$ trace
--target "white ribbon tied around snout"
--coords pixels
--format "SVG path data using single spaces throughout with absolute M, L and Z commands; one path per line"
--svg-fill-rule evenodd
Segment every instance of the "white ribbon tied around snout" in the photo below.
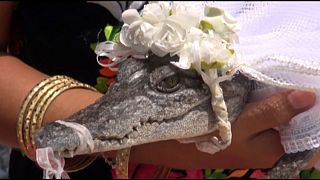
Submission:
M 62 179 L 60 178 L 66 179 L 70 179 L 70 178 L 67 173 L 63 170 L 63 168 L 65 164 L 64 158 L 55 156 L 53 151 L 51 147 L 47 147 L 49 148 L 45 148 L 37 149 L 36 152 L 36 159 L 39 166 L 44 170 L 43 175 L 43 179 L 53 179 L 54 176 L 57 179 Z
M 50 146 L 46 148 L 40 148 L 36 150 L 36 159 L 38 164 L 44 171 L 43 178 L 46 179 L 53 179 L 54 176 L 57 179 L 71 179 L 68 175 L 64 170 L 65 161 L 63 157 L 56 154 L 60 154 L 62 152 L 53 152 L 53 150 Z M 80 141 L 80 145 L 76 148 L 75 152 L 70 152 L 70 153 L 72 157 L 75 155 L 86 153 L 92 153 L 94 149 L 94 142 L 92 137 L 88 129 L 84 126 L 80 124 L 73 122 L 67 122 L 58 120 L 56 122 L 71 128 L 75 131 L 78 136 Z

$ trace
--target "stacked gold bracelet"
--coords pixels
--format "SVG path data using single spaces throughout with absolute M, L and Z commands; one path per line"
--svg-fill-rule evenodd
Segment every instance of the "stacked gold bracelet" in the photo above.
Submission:
M 17 129 L 17 135 L 18 139 L 21 149 L 26 156 L 32 160 L 36 160 L 36 147 L 34 135 L 37 130 L 42 127 L 44 115 L 49 106 L 58 95 L 69 89 L 76 88 L 83 88 L 95 91 L 97 90 L 86 84 L 81 83 L 69 77 L 65 76 L 53 76 L 42 81 L 33 88 L 26 97 L 21 107 L 18 118 Z M 74 158 L 70 159 L 66 159 L 66 172 L 74 172 L 82 169 L 86 167 L 92 163 L 96 158 L 96 156 L 81 156 Z

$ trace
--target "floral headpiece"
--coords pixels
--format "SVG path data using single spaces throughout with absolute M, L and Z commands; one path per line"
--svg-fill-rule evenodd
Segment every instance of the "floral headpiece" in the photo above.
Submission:
M 163 57 L 167 55 L 179 57 L 179 62 L 170 62 L 182 69 L 194 69 L 198 71 L 211 90 L 212 96 L 212 107 L 219 121 L 219 126 L 221 131 L 220 135 L 223 141 L 220 142 L 216 137 L 216 143 L 218 147 L 215 151 L 223 149 L 229 145 L 231 141 L 231 132 L 226 105 L 223 98 L 222 90 L 220 89 L 219 82 L 231 78 L 230 70 L 235 67 L 235 54 L 232 48 L 233 43 L 239 41 L 236 33 L 239 29 L 237 22 L 230 14 L 221 9 L 210 6 L 206 6 L 202 14 L 192 6 L 180 4 L 152 3 L 144 6 L 140 13 L 135 9 L 130 9 L 123 12 L 122 17 L 124 24 L 117 38 L 114 38 L 115 42 L 108 41 L 98 45 L 95 52 L 100 56 L 108 56 L 114 63 L 108 65 L 100 64 L 104 66 L 112 66 L 131 57 L 140 59 L 148 57 L 149 54 L 153 54 L 159 57 Z M 222 77 L 218 77 L 218 71 L 222 72 Z

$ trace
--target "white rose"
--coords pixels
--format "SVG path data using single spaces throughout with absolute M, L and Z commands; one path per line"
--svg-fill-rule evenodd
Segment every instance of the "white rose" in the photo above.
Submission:
M 173 64 L 183 69 L 188 69 L 191 67 L 192 63 L 199 62 L 207 68 L 213 67 L 216 68 L 222 67 L 223 65 L 227 63 L 230 58 L 227 49 L 227 42 L 218 35 L 213 32 L 205 33 L 197 28 L 191 28 L 187 35 L 187 39 L 182 49 L 178 54 L 179 58 L 179 62 L 173 62 Z
M 151 24 L 143 20 L 135 9 L 129 9 L 122 14 L 122 18 L 124 22 L 124 24 L 121 30 L 120 35 L 120 42 L 127 47 L 129 47 L 140 53 L 147 53 L 150 48 L 152 44 L 152 37 L 156 30 L 156 28 Z
M 229 56 L 226 48 L 222 48 L 222 46 L 218 45 L 209 39 L 205 40 L 200 41 L 200 60 L 206 64 L 202 64 L 208 67 L 204 67 L 202 68 L 207 68 L 212 67 L 219 68 L 226 64 L 230 58 Z
M 191 28 L 198 25 L 200 16 L 196 10 L 189 6 L 185 6 L 181 4 L 173 4 L 171 8 L 168 12 L 168 8 L 163 8 L 165 5 L 159 6 L 154 6 L 155 9 L 157 7 L 160 12 L 159 7 L 162 7 L 162 11 L 162 15 L 158 15 L 161 20 L 157 26 L 159 31 L 157 31 L 153 37 L 153 44 L 150 50 L 158 56 L 163 57 L 169 53 L 173 55 L 182 48 L 184 43 L 187 31 Z M 155 22 L 157 21 L 152 21 Z
M 196 27 L 198 24 L 201 16 L 198 11 L 191 6 L 188 6 L 180 4 L 173 4 L 170 15 L 168 18 L 169 19 L 179 24 L 187 30 L 188 30 L 192 27 Z
M 180 50 L 179 57 L 179 61 L 177 62 L 172 62 L 174 61 L 170 62 L 179 68 L 182 69 L 190 69 L 191 65 L 193 62 L 193 58 L 189 56 L 191 55 L 190 50 L 192 48 L 184 48 L 181 52 Z
M 147 22 L 154 25 L 161 22 L 162 21 L 168 17 L 169 13 L 169 8 L 164 4 L 155 3 L 151 3 L 144 6 L 144 8 L 141 12 L 141 17 Z
M 137 21 L 141 21 L 142 19 L 140 15 L 136 9 L 129 9 L 125 11 L 122 14 L 122 19 L 124 23 L 124 24 L 128 24 L 128 25 L 132 24 L 132 23 Z
M 151 51 L 158 56 L 162 57 L 168 54 L 169 52 L 172 55 L 182 48 L 185 41 L 186 33 L 185 29 L 179 25 L 179 24 L 169 20 L 167 20 L 158 25 L 158 30 L 153 36 L 153 43 L 151 47 Z
M 227 42 L 224 40 L 219 36 L 212 31 L 210 31 L 206 38 L 203 38 L 200 42 L 200 57 L 201 61 L 205 62 L 210 65 L 216 62 L 222 63 L 226 63 L 230 58 L 230 57 L 227 50 Z
M 124 45 L 131 48 L 140 53 L 147 53 L 150 48 L 152 44 L 152 37 L 155 32 L 156 32 L 156 28 L 150 24 L 142 21 L 137 21 L 129 25 L 125 24 L 122 28 L 122 29 L 120 33 L 120 42 Z
M 197 28 L 192 27 L 187 33 L 186 36 L 186 40 L 183 45 L 183 46 L 179 52 L 178 51 L 179 61 L 177 62 L 172 62 L 174 65 L 182 69 L 190 69 L 192 63 L 201 59 L 197 58 L 200 53 L 199 41 L 203 38 L 206 37 L 206 34 L 199 29 Z
M 200 26 L 206 30 L 210 29 L 214 29 L 214 31 L 220 35 L 223 39 L 229 42 L 238 41 L 238 38 L 236 34 L 240 29 L 240 27 L 235 18 L 234 18 L 228 13 L 221 9 L 216 8 L 207 6 L 205 8 L 205 16 L 200 23 Z

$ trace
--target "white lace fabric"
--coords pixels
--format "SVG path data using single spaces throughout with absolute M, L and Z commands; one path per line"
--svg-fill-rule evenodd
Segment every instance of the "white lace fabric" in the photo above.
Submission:
M 282 143 L 286 153 L 293 153 L 308 150 L 315 148 L 319 148 L 320 144 L 320 101 L 319 103 L 320 95 L 317 93 L 317 100 L 316 105 L 306 112 L 301 113 L 293 118 L 290 124 L 286 126 L 280 127 L 280 132 Z

